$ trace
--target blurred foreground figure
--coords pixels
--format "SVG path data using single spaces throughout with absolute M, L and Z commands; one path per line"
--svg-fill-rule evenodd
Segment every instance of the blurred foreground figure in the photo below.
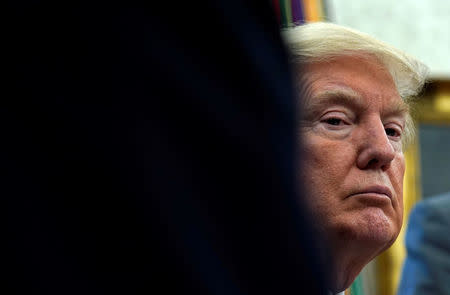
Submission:
M 308 201 L 322 233 L 326 238 L 332 257 L 332 292 L 339 292 L 347 288 L 366 264 L 390 246 L 395 240 L 401 228 L 403 208 L 403 179 L 405 168 L 403 149 L 411 138 L 413 126 L 409 113 L 408 100 L 420 90 L 424 81 L 426 69 L 422 64 L 391 46 L 384 44 L 365 34 L 329 23 L 315 23 L 298 27 L 284 32 L 291 54 L 291 61 L 297 72 L 296 81 L 300 95 L 299 106 L 304 111 L 300 123 L 300 133 L 303 141 L 301 178 L 308 186 Z
M 6 82 L 10 96 L 2 97 L 1 192 L 4 226 L 2 266 L 5 294 L 323 294 L 326 288 L 316 249 L 315 233 L 296 192 L 295 175 L 296 152 L 294 94 L 287 60 L 269 1 L 147 1 L 145 5 L 136 2 L 58 1 L 13 1 L 8 12 L 8 61 L 13 63 Z
M 438 196 L 433 196 L 417 203 L 410 216 L 406 237 L 407 258 L 404 265 L 401 281 L 397 295 L 438 295 L 450 294 L 450 193 Z

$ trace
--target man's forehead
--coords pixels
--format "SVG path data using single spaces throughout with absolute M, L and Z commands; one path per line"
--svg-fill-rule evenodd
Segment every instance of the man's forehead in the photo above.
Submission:
M 299 73 L 299 91 L 304 109 L 309 109 L 331 103 L 344 104 L 350 107 L 358 108 L 358 110 L 371 109 L 378 111 L 383 115 L 397 114 L 401 115 L 408 112 L 408 106 L 399 95 L 397 88 L 388 69 L 374 56 L 362 54 L 358 54 L 354 56 L 342 55 L 344 56 L 336 56 L 329 60 L 314 61 L 304 64 L 304 71 Z
M 386 66 L 376 57 L 370 54 L 366 54 L 362 52 L 358 52 L 351 55 L 346 55 L 330 57 L 324 60 L 314 61 L 308 62 L 302 65 L 302 69 L 299 76 L 301 80 L 309 84 L 319 84 L 322 88 L 330 86 L 340 86 L 344 87 L 351 84 L 353 80 L 359 83 L 366 83 L 362 88 L 366 88 L 381 83 L 382 88 L 392 92 L 398 93 L 396 86 L 391 74 Z

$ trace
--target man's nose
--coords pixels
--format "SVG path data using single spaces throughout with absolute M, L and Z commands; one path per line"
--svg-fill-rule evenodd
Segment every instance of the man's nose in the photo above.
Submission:
M 385 128 L 380 120 L 367 124 L 366 128 L 362 128 L 359 139 L 358 140 L 360 144 L 359 148 L 359 152 L 357 160 L 357 165 L 359 169 L 381 169 L 384 171 L 388 169 L 392 161 L 395 157 L 395 151 L 393 146 L 386 133 Z

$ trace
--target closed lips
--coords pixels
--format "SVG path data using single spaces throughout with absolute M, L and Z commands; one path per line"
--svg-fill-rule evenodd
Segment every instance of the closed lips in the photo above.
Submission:
M 385 195 L 391 199 L 392 199 L 392 195 L 390 190 L 386 187 L 384 186 L 371 186 L 351 194 L 350 196 L 362 194 L 381 194 Z

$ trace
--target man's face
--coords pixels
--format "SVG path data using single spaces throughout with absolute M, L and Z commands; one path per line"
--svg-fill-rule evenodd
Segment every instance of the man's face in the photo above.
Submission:
M 309 202 L 321 228 L 332 243 L 341 243 L 342 248 L 348 241 L 360 241 L 364 245 L 377 245 L 377 250 L 374 256 L 387 247 L 395 240 L 401 228 L 403 207 L 402 186 L 405 167 L 401 138 L 404 131 L 407 112 L 407 108 L 400 97 L 389 73 L 374 57 L 367 55 L 358 56 L 342 56 L 326 62 L 316 62 L 306 66 L 307 90 L 301 131 L 304 145 L 304 154 L 303 177 L 309 191 Z

